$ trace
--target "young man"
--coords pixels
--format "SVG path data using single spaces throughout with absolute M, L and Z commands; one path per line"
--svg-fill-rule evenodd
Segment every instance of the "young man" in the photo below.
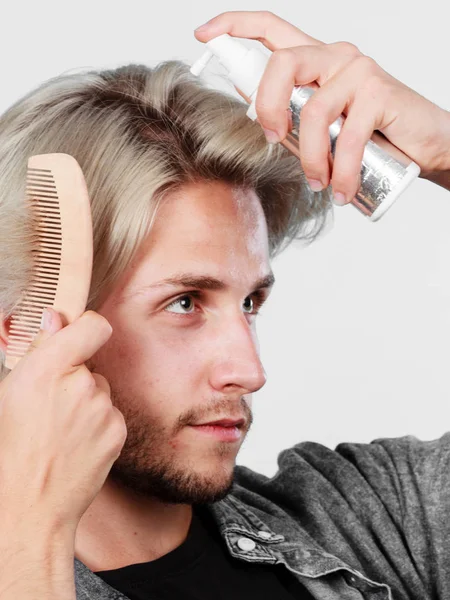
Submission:
M 94 221 L 95 262 L 89 308 L 77 321 L 65 327 L 54 310 L 24 360 L 0 383 L 0 506 L 1 532 L 0 595 L 2 599 L 160 599 L 185 598 L 370 599 L 447 598 L 450 593 L 450 576 L 447 558 L 450 438 L 426 444 L 413 439 L 386 440 L 367 445 L 342 445 L 334 452 L 317 444 L 303 443 L 281 453 L 279 472 L 272 480 L 234 464 L 237 453 L 251 423 L 251 394 L 265 384 L 265 374 L 258 355 L 254 318 L 274 283 L 269 260 L 287 239 L 319 230 L 329 203 L 326 192 L 314 198 L 305 188 L 297 162 L 278 148 L 268 151 L 259 126 L 246 120 L 245 108 L 201 88 L 174 64 L 153 71 L 140 66 L 48 84 L 13 107 L 1 120 L 0 172 L 8 183 L 2 206 L 11 218 L 3 225 L 3 240 L 20 213 L 5 198 L 19 197 L 21 168 L 30 153 L 66 151 L 78 159 L 88 181 Z M 303 112 L 301 145 L 302 165 L 313 190 L 331 185 L 337 202 L 347 202 L 355 192 L 363 148 L 374 129 L 379 129 L 421 166 L 423 175 L 450 189 L 450 115 L 398 82 L 348 44 L 322 44 L 269 13 L 227 13 L 196 32 L 202 42 L 222 33 L 261 39 L 274 52 L 258 97 L 257 115 L 270 143 L 283 138 L 287 130 L 286 106 L 293 85 L 317 80 L 321 87 Z M 19 242 L 0 251 L 7 255 L 1 280 L 27 285 L 26 250 Z M 349 115 L 339 139 L 332 174 L 327 166 L 328 126 L 346 108 Z M 20 287 L 2 284 L 0 302 L 3 309 L 2 348 L 6 347 L 11 312 Z

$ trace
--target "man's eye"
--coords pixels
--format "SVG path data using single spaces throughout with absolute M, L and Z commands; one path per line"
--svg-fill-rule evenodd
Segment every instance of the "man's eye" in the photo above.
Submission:
M 253 313 L 254 311 L 254 304 L 253 300 L 251 296 L 248 296 L 244 301 L 243 305 L 244 311 L 245 312 L 249 313 Z
M 244 301 L 243 306 L 244 312 L 254 315 L 258 315 L 261 309 L 265 302 L 267 297 L 263 290 L 257 290 L 251 295 L 246 297 Z
M 192 297 L 188 295 L 186 295 L 177 299 L 170 304 L 165 308 L 168 312 L 172 312 L 180 314 L 187 314 L 192 313 L 195 307 L 195 304 Z M 168 310 L 173 308 L 178 308 L 175 310 Z

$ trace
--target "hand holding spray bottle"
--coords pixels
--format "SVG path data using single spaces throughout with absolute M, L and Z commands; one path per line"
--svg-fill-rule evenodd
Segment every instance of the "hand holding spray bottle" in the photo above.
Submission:
M 376 221 L 383 215 L 399 196 L 420 173 L 420 167 L 378 132 L 374 132 L 364 151 L 361 172 L 361 186 L 352 202 L 358 209 L 372 221 Z M 207 50 L 191 68 L 193 75 L 199 75 L 213 56 L 217 57 L 228 73 L 228 77 L 235 87 L 252 101 L 247 114 L 252 120 L 256 120 L 255 102 L 259 84 L 269 59 L 266 54 L 255 48 L 250 49 L 236 39 L 227 34 L 223 34 L 206 43 Z M 301 121 L 301 110 L 316 90 L 313 86 L 295 86 L 290 99 L 290 107 L 293 128 L 281 143 L 293 154 L 300 159 L 298 133 Z M 345 119 L 342 115 L 329 126 L 331 153 L 334 158 L 337 139 Z

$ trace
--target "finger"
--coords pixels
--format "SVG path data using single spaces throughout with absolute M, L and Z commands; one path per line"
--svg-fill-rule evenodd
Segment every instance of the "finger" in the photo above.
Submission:
M 377 114 L 379 108 L 370 95 L 362 94 L 356 98 L 348 112 L 347 117 L 337 140 L 331 180 L 333 195 L 342 194 L 346 200 L 338 201 L 339 204 L 348 203 L 354 198 L 361 184 L 360 174 L 365 147 L 377 126 L 378 119 Z
M 108 394 L 108 396 L 111 396 L 111 390 L 110 385 L 106 378 L 100 374 L 92 372 L 91 374 L 95 381 L 98 388 Z
M 46 340 L 54 335 L 58 331 L 64 327 L 62 322 L 61 315 L 56 311 L 50 307 L 46 307 L 45 311 L 48 315 L 46 325 L 42 321 L 39 331 L 29 346 L 26 355 L 32 352 L 39 347 L 43 345 Z M 43 315 L 44 317 L 44 310 Z
M 293 25 L 268 11 L 231 11 L 223 13 L 212 19 L 195 31 L 195 35 L 199 41 L 206 42 L 220 35 L 227 33 L 231 36 L 258 40 L 271 50 L 304 45 L 318 45 L 324 43 L 305 33 Z
M 108 321 L 101 315 L 91 310 L 85 312 L 77 319 L 56 333 L 48 343 L 48 352 L 50 353 L 55 364 L 64 369 L 68 369 L 83 364 L 95 354 L 108 340 L 112 333 L 112 328 Z
M 125 443 L 127 438 L 127 427 L 124 415 L 117 407 L 113 406 L 114 422 L 116 426 L 114 433 L 116 437 L 117 447 L 117 459 L 120 454 Z
M 360 62 L 358 59 L 348 63 L 321 87 L 314 94 L 307 102 L 301 111 L 301 122 L 299 130 L 299 142 L 300 160 L 307 179 L 311 182 L 317 182 L 315 186 L 310 182 L 312 189 L 318 191 L 328 186 L 330 181 L 329 151 L 330 147 L 330 137 L 329 128 L 352 104 L 362 85 Z
M 258 88 L 256 103 L 256 112 L 261 126 L 268 131 L 276 134 L 268 141 L 280 141 L 286 137 L 288 129 L 288 121 L 286 113 L 294 86 L 310 84 L 317 81 L 321 86 L 361 53 L 353 45 L 339 44 L 312 46 L 303 46 L 275 51 L 270 58 Z

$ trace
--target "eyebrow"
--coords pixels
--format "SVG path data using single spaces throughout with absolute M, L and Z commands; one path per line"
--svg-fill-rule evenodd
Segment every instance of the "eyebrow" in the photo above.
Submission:
M 213 277 L 198 275 L 187 273 L 182 273 L 141 288 L 131 293 L 128 297 L 134 296 L 148 290 L 168 286 L 190 288 L 194 288 L 204 290 L 219 291 L 227 289 L 229 286 L 223 281 Z M 272 287 L 275 282 L 274 274 L 271 272 L 254 283 L 253 287 L 253 291 Z

